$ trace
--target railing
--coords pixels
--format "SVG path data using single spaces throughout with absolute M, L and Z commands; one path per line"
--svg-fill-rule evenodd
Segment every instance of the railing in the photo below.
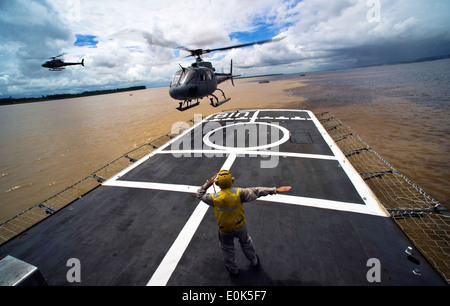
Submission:
M 172 138 L 176 136 L 168 133 L 138 147 L 120 156 L 99 169 L 95 171 L 86 177 L 67 187 L 56 194 L 38 204 L 34 205 L 12 217 L 0 223 L 0 245 L 14 237 L 20 235 L 25 231 L 62 208 L 70 204 L 74 201 L 81 198 L 87 193 L 102 184 L 102 182 L 116 174 L 138 160 L 147 155 L 157 148 L 163 145 Z M 194 119 L 187 121 L 194 122 Z
M 377 197 L 381 203 L 390 214 L 392 219 L 402 230 L 429 261 L 445 278 L 450 284 L 450 216 L 446 208 L 396 169 L 352 130 L 331 114 L 327 112 L 316 116 L 335 142 Z

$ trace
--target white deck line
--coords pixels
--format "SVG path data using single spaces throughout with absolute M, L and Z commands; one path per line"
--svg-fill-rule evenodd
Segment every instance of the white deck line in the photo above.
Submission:
M 372 209 L 368 206 L 363 204 L 329 200 L 324 199 L 314 198 L 295 196 L 280 194 L 274 195 L 268 195 L 268 196 L 259 198 L 257 201 L 273 202 L 278 203 L 301 206 L 332 210 L 365 214 L 379 216 L 385 216 L 381 211 Z
M 162 151 L 180 138 L 189 133 L 198 126 L 202 124 L 205 120 L 205 119 L 195 124 L 190 128 L 186 130 L 182 133 L 176 137 L 172 139 L 160 147 L 151 152 L 147 155 L 138 160 L 138 161 L 127 167 L 110 178 L 110 179 L 103 183 L 103 185 L 108 182 L 117 180 L 119 178 L 135 168 L 140 165 L 154 155 Z
M 250 123 L 255 122 L 258 116 L 260 111 L 259 110 L 255 111 L 255 112 L 252 117 L 250 121 Z
M 203 219 L 204 216 L 209 207 L 208 205 L 200 201 L 196 208 L 172 245 L 147 284 L 147 286 L 165 286 L 169 280 L 179 261 L 184 253 L 197 229 Z M 221 169 L 229 170 L 236 159 L 236 154 L 231 154 L 224 163 Z M 213 189 L 212 185 L 207 191 L 208 193 L 212 193 Z
M 280 156 L 304 158 L 314 159 L 331 160 L 339 160 L 336 156 L 329 155 L 311 154 L 304 153 L 286 152 L 280 152 L 268 150 L 256 151 L 252 150 L 248 150 L 236 148 L 233 148 L 229 150 L 172 150 L 162 151 L 155 154 L 173 154 L 181 157 L 182 156 L 191 157 L 188 155 L 197 154 L 204 154 L 207 156 L 219 156 L 231 154 L 244 155 L 250 155 L 273 156 Z
M 187 185 L 177 184 L 171 184 L 152 182 L 125 181 L 119 180 L 115 181 L 108 181 L 102 185 L 107 186 L 121 187 L 130 188 L 145 189 L 154 190 L 173 191 L 187 193 L 196 193 L 200 186 Z
M 282 144 L 289 140 L 290 136 L 290 131 L 283 127 L 278 125 L 274 125 L 270 123 L 261 122 L 255 123 L 262 125 L 273 126 L 284 132 L 283 133 L 283 137 L 281 139 L 271 143 L 257 146 L 253 147 L 228 147 L 220 145 L 213 143 L 209 140 L 210 135 L 214 134 L 219 130 L 228 128 L 234 126 L 248 125 L 250 123 L 254 123 L 254 116 L 249 123 L 235 123 L 226 127 L 222 126 L 210 131 L 203 136 L 203 144 L 209 147 L 214 148 L 221 150 L 229 150 L 233 152 L 237 152 L 243 150 L 247 151 L 250 150 L 262 150 L 267 149 L 273 147 L 277 147 Z
M 367 214 L 371 215 L 384 216 L 382 212 L 378 210 L 372 210 L 371 207 L 364 204 L 338 201 L 315 198 L 277 194 L 275 195 L 271 195 L 257 199 L 261 201 L 280 203 L 284 204 L 304 206 L 325 209 L 341 211 Z M 196 193 L 200 186 L 176 184 L 172 184 L 149 182 L 123 181 L 118 180 L 113 182 L 109 182 L 103 185 L 109 186 L 144 189 L 191 193 Z M 224 169 L 229 169 L 228 165 L 224 165 Z M 217 189 L 221 189 L 218 186 Z
M 371 211 L 379 211 L 381 216 L 388 217 L 391 216 L 381 204 L 375 195 L 351 164 L 346 157 L 342 152 L 328 133 L 323 127 L 319 121 L 311 111 L 307 111 L 324 139 L 327 143 L 339 162 L 360 196 Z
M 191 240 L 209 207 L 209 206 L 201 201 L 196 208 L 170 248 L 147 284 L 147 286 L 165 286 L 169 280 Z M 209 189 L 208 192 L 212 192 Z

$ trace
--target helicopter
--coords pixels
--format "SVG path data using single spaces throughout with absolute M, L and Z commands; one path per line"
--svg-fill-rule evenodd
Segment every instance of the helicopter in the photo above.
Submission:
M 216 86 L 221 83 L 230 79 L 234 87 L 233 77 L 239 77 L 232 74 L 232 61 L 231 59 L 230 73 L 216 73 L 214 68 L 210 62 L 203 61 L 201 55 L 217 51 L 222 51 L 230 49 L 247 47 L 252 45 L 261 44 L 279 41 L 284 38 L 279 38 L 243 44 L 220 48 L 210 49 L 189 49 L 185 47 L 175 47 L 192 53 L 186 57 L 196 57 L 196 62 L 192 63 L 190 67 L 182 67 L 180 64 L 180 69 L 175 73 L 172 79 L 169 90 L 169 94 L 173 99 L 180 100 L 178 110 L 183 111 L 192 107 L 199 105 L 199 99 L 211 96 L 210 101 L 211 106 L 216 107 L 230 100 L 232 98 L 226 98 L 225 93 Z M 221 92 L 224 98 L 222 101 L 213 93 L 217 90 Z M 196 99 L 195 103 L 191 102 Z
M 47 68 L 49 68 L 50 71 L 61 71 L 65 69 L 65 66 L 76 65 L 80 65 L 84 66 L 84 59 L 80 60 L 82 61 L 78 63 L 75 63 L 65 62 L 61 59 L 58 58 L 60 57 L 66 54 L 67 53 L 62 53 L 62 54 L 49 58 L 52 60 L 48 61 L 46 61 L 43 65 L 42 63 L 42 67 Z

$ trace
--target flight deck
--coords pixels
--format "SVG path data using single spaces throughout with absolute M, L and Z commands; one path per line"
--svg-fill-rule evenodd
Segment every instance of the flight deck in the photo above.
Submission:
M 394 223 L 387 212 L 322 126 L 312 112 L 300 110 L 241 110 L 213 114 L 191 126 L 181 124 L 173 130 L 178 136 L 106 181 L 100 186 L 56 213 L 0 247 L 0 257 L 9 255 L 38 267 L 49 285 L 179 286 L 217 286 L 378 285 L 446 285 L 445 281 L 419 252 L 414 252 L 414 261 L 405 251 L 411 244 L 407 237 Z M 238 277 L 232 277 L 225 268 L 218 240 L 218 229 L 213 210 L 196 197 L 196 190 L 221 169 L 229 169 L 235 178 L 234 187 L 269 187 L 292 186 L 291 191 L 282 194 L 270 195 L 245 204 L 248 231 L 260 260 L 260 266 L 256 269 L 250 266 L 236 241 L 236 260 L 240 273 Z M 81 269 L 79 282 L 69 282 L 67 275 L 70 268 L 67 264 L 70 258 L 78 259 Z M 219 186 L 211 186 L 209 192 L 218 192 Z

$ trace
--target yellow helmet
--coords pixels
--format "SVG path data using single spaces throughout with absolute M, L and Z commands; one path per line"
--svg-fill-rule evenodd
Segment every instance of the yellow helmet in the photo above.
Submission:
M 222 189 L 230 188 L 234 181 L 235 180 L 231 173 L 227 170 L 220 170 L 216 178 L 215 183 Z

